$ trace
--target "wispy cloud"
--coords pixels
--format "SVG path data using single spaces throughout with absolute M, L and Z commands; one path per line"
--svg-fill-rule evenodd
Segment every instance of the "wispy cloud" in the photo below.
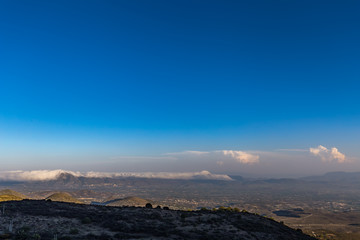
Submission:
M 203 155 L 211 153 L 207 151 L 183 151 L 181 152 L 166 153 L 163 155 L 189 155 L 187 154 L 192 155 Z
M 318 157 L 320 157 L 323 162 L 330 162 L 335 160 L 339 163 L 343 163 L 346 162 L 346 156 L 342 153 L 335 147 L 330 148 L 332 149 L 327 149 L 327 148 L 321 145 L 317 146 L 319 147 L 309 149 L 310 153 Z
M 308 150 L 306 149 L 277 149 L 274 151 L 287 152 L 308 152 Z
M 217 159 L 216 164 L 221 166 L 222 165 L 226 162 L 230 160 L 233 161 L 243 164 L 251 164 L 258 163 L 259 161 L 259 155 L 248 152 L 235 150 L 217 150 L 213 151 L 184 151 L 182 152 L 168 153 L 164 155 L 179 156 L 190 158 L 204 158 L 206 157 L 210 159 Z
M 14 171 L 6 171 L 0 172 L 0 180 L 7 181 L 43 181 L 54 180 L 58 178 L 61 174 L 66 173 L 73 175 L 77 177 L 82 177 L 101 178 L 103 177 L 114 178 L 130 177 L 143 178 L 174 179 L 181 179 L 185 180 L 196 179 L 219 180 L 231 181 L 232 180 L 228 175 L 222 174 L 213 174 L 208 171 L 190 172 L 125 172 L 80 172 L 70 171 L 58 169 L 59 170 L 42 170 L 24 171 L 20 170 Z
M 221 153 L 225 156 L 228 156 L 240 163 L 247 164 L 251 164 L 260 162 L 259 161 L 259 155 L 257 155 L 249 153 L 242 151 L 226 150 L 222 150 L 220 151 L 216 151 Z
M 137 160 L 174 160 L 177 158 L 170 156 L 114 156 L 116 157 L 111 157 L 110 160 L 122 160 L 126 159 Z

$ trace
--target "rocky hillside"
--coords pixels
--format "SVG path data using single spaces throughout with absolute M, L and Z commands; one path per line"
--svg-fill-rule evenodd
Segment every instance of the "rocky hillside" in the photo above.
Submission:
M 158 208 L 120 207 L 99 206 L 39 200 L 23 200 L 23 201 L 0 202 L 0 207 L 5 206 L 5 212 L 0 219 L 0 239 L 54 239 L 54 236 L 58 239 L 139 239 L 224 239 L 265 239 L 290 239 L 294 240 L 299 239 L 309 240 L 313 238 L 273 220 L 245 212 L 238 212 L 233 209 L 222 209 L 215 211 L 206 210 L 198 211 L 178 211 Z
M 64 192 L 59 192 L 52 194 L 45 199 L 45 200 L 49 200 L 61 202 L 78 203 L 83 203 L 83 202 L 73 197 L 68 193 Z
M 0 202 L 5 201 L 16 201 L 28 198 L 28 197 L 18 192 L 9 189 L 5 189 L 0 191 Z

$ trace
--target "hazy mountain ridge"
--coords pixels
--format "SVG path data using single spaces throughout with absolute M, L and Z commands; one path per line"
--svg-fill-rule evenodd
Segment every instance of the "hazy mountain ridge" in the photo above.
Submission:
M 0 183 L 19 184 L 24 184 L 31 182 L 40 184 L 43 183 L 48 183 L 54 186 L 60 185 L 65 186 L 75 186 L 88 185 L 109 184 L 116 183 L 122 180 L 130 179 L 139 180 L 143 179 L 145 180 L 150 179 L 195 181 L 237 181 L 247 183 L 252 183 L 261 181 L 271 183 L 294 183 L 308 181 L 316 181 L 320 182 L 327 181 L 353 181 L 351 182 L 360 181 L 360 172 L 330 172 L 323 175 L 297 178 L 247 178 L 237 175 L 213 174 L 207 171 L 188 173 L 109 173 L 91 172 L 83 173 L 61 170 L 42 170 L 38 171 L 30 171 L 26 172 L 26 177 L 22 177 L 23 172 L 19 171 L 14 171 L 8 176 L 2 176 L 0 172 Z M 33 177 L 38 172 L 44 175 L 41 177 Z
M 356 183 L 360 183 L 360 172 L 330 172 L 320 176 L 313 176 L 301 178 L 301 180 L 309 181 L 313 181 L 332 182 L 337 182 Z

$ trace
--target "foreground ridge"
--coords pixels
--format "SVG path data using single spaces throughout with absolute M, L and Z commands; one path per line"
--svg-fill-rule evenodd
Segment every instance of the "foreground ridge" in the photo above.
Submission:
M 40 200 L 5 201 L 1 203 L 1 210 L 5 210 L 1 213 L 0 224 L 1 232 L 0 239 L 117 239 L 234 239 L 310 239 L 316 239 L 302 233 L 301 230 L 295 230 L 273 220 L 254 214 L 223 209 L 215 211 L 206 210 L 196 211 L 184 211 L 155 208 L 151 208 L 150 203 L 147 208 L 137 207 L 118 207 L 100 206 Z

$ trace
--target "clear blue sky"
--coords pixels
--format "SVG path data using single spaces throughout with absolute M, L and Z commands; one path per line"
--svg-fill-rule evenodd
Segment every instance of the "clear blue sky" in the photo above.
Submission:
M 355 1 L 103 1 L 28 1 L 4 0 L 0 2 L 0 159 L 4 168 L 67 168 L 66 164 L 107 161 L 120 156 L 162 156 L 166 153 L 192 150 L 211 151 L 226 149 L 245 151 L 273 151 L 286 148 L 303 149 L 323 145 L 328 148 L 337 147 L 342 153 L 355 159 L 359 158 L 360 114 L 360 2 Z M 118 161 L 118 169 L 132 159 Z

